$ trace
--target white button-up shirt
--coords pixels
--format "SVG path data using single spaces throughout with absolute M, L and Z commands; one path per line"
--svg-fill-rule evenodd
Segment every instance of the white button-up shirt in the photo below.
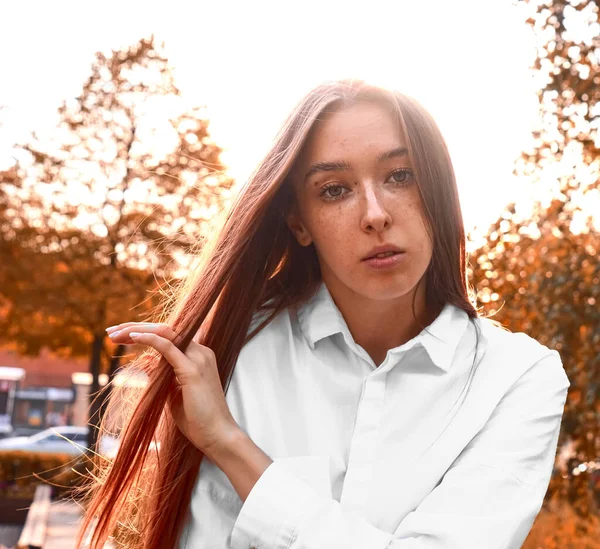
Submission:
M 550 350 L 525 334 L 508 332 L 486 319 L 475 319 L 481 330 L 475 358 L 477 333 L 474 323 L 458 308 L 447 304 L 436 320 L 415 338 L 389 351 L 379 367 L 356 342 L 323 282 L 315 296 L 296 311 L 289 308 L 242 348 L 226 397 L 233 416 L 250 438 L 273 460 L 243 503 L 225 474 L 205 457 L 192 496 L 189 516 L 180 543 L 180 549 L 518 549 L 523 544 L 542 505 L 553 468 L 564 405 L 570 384 L 557 351 Z

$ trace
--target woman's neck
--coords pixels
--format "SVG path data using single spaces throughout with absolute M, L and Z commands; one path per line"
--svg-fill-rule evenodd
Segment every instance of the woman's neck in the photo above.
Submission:
M 409 341 L 415 337 L 438 316 L 426 310 L 424 282 L 419 284 L 415 294 L 415 290 L 399 298 L 375 300 L 362 296 L 340 284 L 327 284 L 330 294 L 343 316 L 355 342 L 367 352 L 378 367 L 385 358 L 388 350 L 399 346 Z

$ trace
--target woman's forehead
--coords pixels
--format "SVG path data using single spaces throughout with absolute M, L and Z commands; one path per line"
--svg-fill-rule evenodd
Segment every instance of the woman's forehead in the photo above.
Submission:
M 347 160 L 346 157 L 369 156 L 374 160 L 384 153 L 393 149 L 407 146 L 402 130 L 390 110 L 371 102 L 363 102 L 322 115 L 313 128 L 304 146 L 299 159 L 299 167 L 306 170 L 313 162 L 331 162 Z

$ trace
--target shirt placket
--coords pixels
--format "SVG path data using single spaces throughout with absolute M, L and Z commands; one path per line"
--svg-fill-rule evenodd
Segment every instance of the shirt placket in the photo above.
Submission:
M 365 518 L 368 511 L 369 495 L 372 490 L 373 471 L 376 455 L 379 431 L 384 403 L 387 372 L 374 371 L 365 379 L 357 413 L 355 426 L 351 442 L 348 462 L 340 502 L 345 509 L 355 512 Z

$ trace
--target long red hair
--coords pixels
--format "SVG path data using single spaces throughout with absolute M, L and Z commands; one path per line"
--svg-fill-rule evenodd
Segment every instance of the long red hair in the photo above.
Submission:
M 454 173 L 445 142 L 431 115 L 414 98 L 352 79 L 325 83 L 313 89 L 303 98 L 284 123 L 271 149 L 242 188 L 214 235 L 202 248 L 198 265 L 165 304 L 164 313 L 156 321 L 166 322 L 180 335 L 179 348 L 185 349 L 194 338 L 214 351 L 223 388 L 226 392 L 239 354 L 244 344 L 287 307 L 299 305 L 314 293 L 321 279 L 319 265 L 314 248 L 300 246 L 285 223 L 285 217 L 292 204 L 293 192 L 289 178 L 305 142 L 321 114 L 360 101 L 374 101 L 389 108 L 407 139 L 409 156 L 422 199 L 424 213 L 433 242 L 432 260 L 425 274 L 428 306 L 437 311 L 449 302 L 464 310 L 472 318 L 477 316 L 470 297 L 466 276 L 465 236 Z M 185 522 L 192 492 L 203 456 L 182 434 L 173 421 L 166 405 L 173 378 L 173 370 L 159 354 L 150 352 L 140 356 L 130 367 L 145 372 L 148 383 L 126 413 L 119 450 L 114 461 L 105 463 L 89 489 L 90 498 L 78 541 L 79 548 L 87 531 L 91 549 L 99 549 L 116 532 L 127 548 L 162 549 L 175 547 Z M 264 320 L 250 330 L 254 313 L 265 312 Z M 111 397 L 113 403 L 121 398 L 118 390 Z

